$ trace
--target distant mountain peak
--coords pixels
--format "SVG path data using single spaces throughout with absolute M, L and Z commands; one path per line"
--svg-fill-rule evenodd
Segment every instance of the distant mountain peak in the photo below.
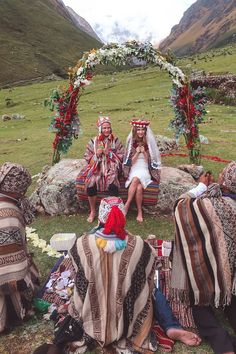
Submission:
M 73 22 L 78 28 L 87 33 L 92 37 L 96 39 L 101 42 L 103 42 L 102 41 L 97 34 L 93 29 L 91 25 L 82 17 L 77 14 L 73 9 L 68 6 L 66 8 Z M 61 0 L 57 0 L 59 1 Z
M 207 50 L 236 40 L 236 0 L 198 0 L 188 8 L 184 13 L 182 18 L 179 23 L 172 28 L 169 36 L 160 43 L 160 50 L 165 51 L 170 48 L 175 53 L 178 55 L 187 55 Z

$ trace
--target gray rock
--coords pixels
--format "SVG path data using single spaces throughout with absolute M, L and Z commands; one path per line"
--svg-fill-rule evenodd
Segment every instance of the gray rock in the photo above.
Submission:
M 7 121 L 12 119 L 12 117 L 10 115 L 4 114 L 2 116 L 2 121 Z
M 183 165 L 178 165 L 177 168 L 188 173 L 196 180 L 198 179 L 203 172 L 204 170 L 203 166 L 200 165 L 200 166 L 193 164 L 181 164 Z
M 159 135 L 156 136 L 156 141 L 160 152 L 163 153 L 173 150 L 178 150 L 179 147 L 175 139 L 171 139 L 165 136 Z
M 86 163 L 84 159 L 64 159 L 57 164 L 51 167 L 49 166 L 45 166 L 37 182 L 37 188 L 33 193 L 30 198 L 33 205 L 39 213 L 43 213 L 51 215 L 72 214 L 76 214 L 81 207 L 78 202 L 77 197 L 75 182 L 77 176 Z M 157 206 L 145 208 L 145 211 L 150 214 L 171 214 L 175 202 L 183 193 L 188 191 L 196 185 L 192 176 L 188 173 L 176 168 L 162 166 L 161 176 L 160 191 Z
M 37 182 L 37 188 L 31 196 L 30 198 L 31 202 L 37 211 L 41 213 L 45 213 L 51 215 L 73 214 L 77 212 L 79 207 L 76 192 L 75 180 L 80 171 L 86 164 L 85 160 L 65 159 L 51 167 L 49 166 L 45 166 Z
M 171 214 L 173 210 L 174 204 L 181 194 L 186 192 L 196 186 L 196 184 L 193 178 L 190 174 L 173 167 L 167 167 L 163 166 L 161 172 L 160 190 L 157 204 L 155 208 L 155 213 L 159 215 L 166 215 Z M 150 208 L 148 208 L 148 209 L 150 213 Z

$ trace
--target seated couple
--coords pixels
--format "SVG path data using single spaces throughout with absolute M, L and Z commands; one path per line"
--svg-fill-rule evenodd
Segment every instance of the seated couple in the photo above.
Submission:
M 154 249 L 140 237 L 130 234 L 125 228 L 126 221 L 125 214 L 125 207 L 121 199 L 117 197 L 107 197 L 102 200 L 99 209 L 99 226 L 78 238 L 69 253 L 76 271 L 74 294 L 69 305 L 67 315 L 56 323 L 54 345 L 44 345 L 36 349 L 35 353 L 64 353 L 84 353 L 99 347 L 105 352 L 129 353 L 136 352 L 151 354 L 157 351 L 157 340 L 152 331 L 154 316 L 169 338 L 180 341 L 187 345 L 196 346 L 200 344 L 200 338 L 194 333 L 185 331 L 174 316 L 164 296 L 154 286 L 154 276 L 156 261 Z
M 131 120 L 132 129 L 127 139 L 125 150 L 117 137 L 113 135 L 112 131 L 110 117 L 100 116 L 97 123 L 99 133 L 95 138 L 91 139 L 87 146 L 84 157 L 87 162 L 87 166 L 81 171 L 80 176 L 83 176 L 90 206 L 90 214 L 87 220 L 89 222 L 93 222 L 96 214 L 96 209 L 97 193 L 107 191 L 111 194 L 118 196 L 120 186 L 119 179 L 123 174 L 126 180 L 125 187 L 128 188 L 128 197 L 125 206 L 126 215 L 133 199 L 135 199 L 137 207 L 137 221 L 142 223 L 143 219 L 142 209 L 143 197 L 143 192 L 151 182 L 156 181 L 159 185 L 160 177 L 160 154 L 156 142 L 155 137 L 149 126 L 150 122 L 145 120 L 135 119 Z

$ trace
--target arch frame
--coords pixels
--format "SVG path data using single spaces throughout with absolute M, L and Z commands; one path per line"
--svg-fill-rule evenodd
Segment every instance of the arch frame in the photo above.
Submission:
M 177 140 L 183 133 L 188 150 L 190 162 L 195 163 L 199 163 L 200 159 L 200 144 L 198 124 L 202 122 L 206 113 L 205 108 L 206 99 L 204 91 L 201 87 L 194 90 L 191 86 L 188 76 L 178 67 L 172 64 L 168 58 L 162 54 L 149 43 L 143 43 L 132 41 L 121 44 L 114 43 L 105 45 L 98 49 L 93 49 L 89 52 L 85 52 L 74 68 L 69 68 L 69 76 L 70 82 L 68 88 L 64 91 L 54 90 L 50 99 L 44 103 L 56 112 L 52 119 L 50 127 L 51 131 L 55 132 L 55 138 L 53 142 L 53 164 L 59 161 L 62 154 L 67 153 L 71 145 L 74 138 L 78 138 L 80 123 L 77 110 L 78 101 L 84 87 L 89 85 L 94 75 L 94 68 L 99 64 L 121 66 L 133 63 L 134 59 L 142 63 L 155 65 L 161 69 L 167 71 L 172 80 L 172 90 L 171 101 L 174 111 L 174 117 L 169 124 L 174 131 L 175 136 Z

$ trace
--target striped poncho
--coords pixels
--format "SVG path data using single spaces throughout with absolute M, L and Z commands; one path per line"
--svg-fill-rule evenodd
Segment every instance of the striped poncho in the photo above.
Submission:
M 38 274 L 37 270 L 33 264 L 30 256 L 27 252 L 25 229 L 25 221 L 22 212 L 15 203 L 10 202 L 5 198 L 0 198 L 0 332 L 4 330 L 8 326 L 13 324 L 13 320 L 21 320 L 25 317 L 26 311 L 30 309 L 31 302 L 33 298 L 35 285 L 34 282 L 38 282 Z M 11 319 L 9 316 L 11 313 Z
M 119 186 L 118 178 L 122 168 L 123 152 L 124 154 L 123 147 L 118 138 L 113 136 L 111 133 L 108 139 L 100 140 L 98 136 L 90 140 L 87 145 L 84 157 L 87 162 L 87 166 L 81 171 L 78 178 L 83 177 L 86 187 L 97 186 L 98 191 L 103 191 L 107 190 L 108 186 L 113 183 L 118 186 Z M 102 148 L 106 152 L 99 157 L 97 157 L 97 150 Z
M 97 247 L 96 238 L 95 234 L 86 234 L 79 238 L 70 251 L 70 255 L 76 271 L 75 286 L 73 300 L 69 307 L 70 316 L 83 328 L 83 338 L 77 338 L 83 345 L 86 341 L 85 339 L 88 335 L 98 346 L 107 347 L 111 344 L 117 348 L 137 350 L 142 349 L 144 353 L 149 353 L 157 350 L 150 345 L 149 336 L 152 325 L 153 318 L 152 295 L 154 283 L 153 279 L 155 266 L 155 252 L 151 247 L 138 236 L 134 236 L 128 233 L 127 238 L 127 245 L 124 249 L 111 253 L 107 253 L 101 248 Z
M 175 208 L 175 218 L 176 232 L 171 287 L 172 298 L 179 299 L 197 305 L 207 305 L 212 304 L 216 307 L 230 303 L 232 294 L 236 295 L 236 201 L 228 197 L 222 196 L 218 185 L 212 185 L 212 190 L 200 198 L 183 198 L 178 201 Z

